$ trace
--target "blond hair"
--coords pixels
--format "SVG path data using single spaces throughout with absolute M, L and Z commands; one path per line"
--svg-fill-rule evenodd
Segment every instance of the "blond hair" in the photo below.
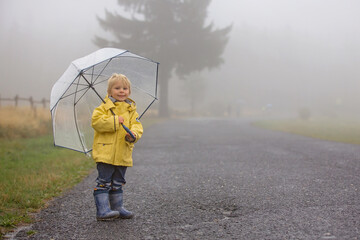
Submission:
M 129 93 L 131 93 L 131 83 L 130 81 L 125 75 L 121 74 L 114 73 L 108 80 L 108 87 L 107 91 L 109 95 L 111 94 L 111 90 L 115 83 L 119 82 L 125 86 L 129 88 Z

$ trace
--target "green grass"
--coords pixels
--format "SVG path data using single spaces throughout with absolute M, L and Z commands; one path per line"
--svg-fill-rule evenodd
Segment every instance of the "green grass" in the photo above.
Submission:
M 0 239 L 8 231 L 20 224 L 25 223 L 29 223 L 33 221 L 31 214 L 37 211 L 46 205 L 47 200 L 59 195 L 79 182 L 88 175 L 91 169 L 95 166 L 93 160 L 85 157 L 85 155 L 77 152 L 54 147 L 52 136 L 42 136 L 44 137 L 12 140 L 0 140 L 0 231 Z
M 317 119 L 305 120 L 296 119 L 276 120 L 270 120 L 258 121 L 253 123 L 254 126 L 262 127 L 268 129 L 286 132 L 325 140 L 347 143 L 356 144 L 360 144 L 360 121 L 353 119 L 342 119 L 315 118 Z

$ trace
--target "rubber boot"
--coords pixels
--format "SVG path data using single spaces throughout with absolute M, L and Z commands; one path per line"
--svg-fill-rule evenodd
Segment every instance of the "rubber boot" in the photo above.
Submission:
M 116 190 L 112 190 L 109 192 L 109 196 L 110 202 L 111 210 L 119 212 L 120 216 L 120 218 L 125 219 L 129 219 L 134 217 L 134 214 L 123 207 L 123 191 L 121 188 Z
M 113 211 L 110 209 L 109 198 L 109 193 L 106 191 L 97 191 L 95 190 L 93 194 L 94 196 L 97 211 L 96 215 L 96 219 L 99 221 L 103 221 L 112 220 L 119 217 L 119 212 L 117 211 Z

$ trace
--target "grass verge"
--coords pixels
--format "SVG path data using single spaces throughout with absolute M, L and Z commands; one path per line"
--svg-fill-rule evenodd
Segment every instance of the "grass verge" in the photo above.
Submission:
M 304 120 L 297 119 L 275 120 L 269 120 L 257 121 L 253 123 L 254 126 L 261 127 L 268 129 L 286 132 L 310 137 L 320 139 L 339 142 L 354 144 L 360 144 L 360 121 L 353 119 L 340 119 L 316 118 L 318 119 Z
M 3 238 L 4 234 L 20 224 L 33 222 L 31 215 L 46 205 L 47 200 L 59 195 L 79 182 L 87 175 L 94 166 L 93 160 L 88 158 L 83 154 L 59 148 L 53 147 L 53 140 L 51 134 L 43 137 L 12 140 L 0 139 L 0 234 L 0 239 Z

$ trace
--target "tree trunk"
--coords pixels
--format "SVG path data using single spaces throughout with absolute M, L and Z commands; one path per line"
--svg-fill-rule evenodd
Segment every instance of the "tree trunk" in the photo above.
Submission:
M 168 118 L 170 115 L 168 105 L 168 78 L 161 78 L 164 80 L 160 82 L 160 88 L 159 105 L 159 117 Z
M 170 117 L 170 114 L 168 105 L 169 99 L 168 95 L 169 81 L 171 77 L 171 69 L 173 68 L 166 63 L 162 64 L 160 62 L 159 71 L 159 91 L 159 117 L 168 118 Z

